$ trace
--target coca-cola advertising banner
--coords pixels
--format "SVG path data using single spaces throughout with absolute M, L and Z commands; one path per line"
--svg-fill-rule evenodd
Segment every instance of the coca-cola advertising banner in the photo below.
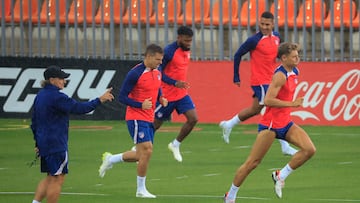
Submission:
M 360 125 L 360 63 L 310 62 L 301 62 L 298 67 L 300 72 L 297 89 L 294 97 L 304 97 L 303 107 L 297 108 L 293 108 L 292 115 L 294 121 L 299 124 L 322 125 L 351 125 L 353 126 Z M 196 106 L 199 117 L 199 121 L 206 123 L 217 123 L 224 119 L 228 119 L 232 117 L 243 109 L 251 106 L 253 93 L 250 87 L 249 81 L 250 75 L 250 66 L 249 62 L 241 62 L 240 69 L 241 86 L 239 87 L 233 84 L 233 62 L 192 62 L 189 68 L 188 79 L 191 85 L 189 92 Z M 257 123 L 260 115 L 247 120 L 245 123 Z M 183 121 L 184 117 L 174 114 L 173 121 Z
M 46 66 L 56 64 L 64 67 L 66 71 L 71 73 L 68 83 L 64 90 L 67 95 L 81 101 L 87 101 L 100 95 L 109 87 L 113 87 L 116 100 L 100 107 L 90 114 L 72 117 L 73 119 L 124 120 L 125 108 L 117 99 L 121 84 L 126 74 L 138 61 L 71 59 L 35 58 L 17 57 L 0 57 L 0 118 L 30 118 L 31 114 L 33 101 L 40 87 L 40 82 L 43 78 L 43 72 Z M 298 124 L 321 125 L 360 125 L 360 63 L 308 62 L 301 62 L 298 67 L 300 71 L 298 86 L 294 97 L 304 97 L 303 107 L 293 108 L 292 112 L 293 120 Z M 241 86 L 239 87 L 233 84 L 233 63 L 229 61 L 205 61 L 192 61 L 188 70 L 188 81 L 190 85 L 189 93 L 195 103 L 200 123 L 217 123 L 222 120 L 231 118 L 243 109 L 251 106 L 253 93 L 249 85 L 250 71 L 250 62 L 241 62 L 240 69 Z M 183 122 L 185 118 L 174 113 L 172 118 L 172 122 Z M 244 122 L 253 124 L 257 123 L 261 115 L 257 115 Z

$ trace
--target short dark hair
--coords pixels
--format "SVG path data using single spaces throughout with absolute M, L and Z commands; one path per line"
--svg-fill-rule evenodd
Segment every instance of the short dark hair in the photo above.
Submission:
M 149 44 L 151 45 L 148 45 L 145 52 L 145 56 L 150 55 L 155 55 L 156 53 L 163 54 L 164 52 L 162 48 L 163 47 L 158 46 L 160 45 L 153 44 Z
M 263 18 L 270 19 L 274 19 L 274 15 L 270 12 L 268 11 L 266 11 L 262 13 L 261 17 Z
M 191 37 L 193 36 L 193 32 L 192 29 L 186 26 L 180 26 L 177 31 L 177 34 L 180 35 L 185 35 Z
M 278 57 L 280 58 L 284 55 L 289 55 L 292 51 L 297 50 L 295 51 L 299 51 L 299 45 L 295 43 L 288 42 L 284 42 L 283 44 L 282 42 L 278 48 Z

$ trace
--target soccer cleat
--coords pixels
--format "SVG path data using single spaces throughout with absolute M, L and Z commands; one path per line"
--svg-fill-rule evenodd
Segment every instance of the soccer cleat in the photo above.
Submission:
M 227 143 L 228 145 L 229 141 L 230 134 L 232 130 L 232 128 L 231 127 L 227 127 L 226 122 L 227 121 L 221 121 L 219 125 L 222 128 L 223 132 L 223 136 L 222 136 L 226 144 Z
M 228 193 L 227 191 L 224 195 L 224 203 L 235 203 L 235 200 L 231 200 L 226 197 L 228 197 Z
M 103 178 L 106 172 L 106 170 L 110 169 L 112 168 L 112 164 L 109 160 L 112 154 L 108 152 L 104 152 L 106 153 L 103 153 L 102 158 L 102 163 L 99 169 L 99 175 L 102 179 Z
M 174 157 L 178 162 L 182 162 L 182 157 L 180 153 L 179 147 L 174 147 L 172 143 L 170 142 L 168 145 L 168 149 L 172 152 Z
M 272 173 L 272 178 L 274 182 L 274 189 L 276 194 L 278 198 L 282 198 L 282 188 L 283 188 L 285 183 L 284 182 L 283 180 L 280 180 L 279 173 L 280 175 L 280 171 L 277 170 Z
M 298 150 L 290 146 L 286 147 L 286 149 L 282 149 L 283 156 L 284 155 L 289 156 L 293 156 L 294 154 L 298 152 Z
M 136 193 L 136 197 L 141 198 L 155 198 L 157 197 L 146 190 L 144 191 L 137 191 Z

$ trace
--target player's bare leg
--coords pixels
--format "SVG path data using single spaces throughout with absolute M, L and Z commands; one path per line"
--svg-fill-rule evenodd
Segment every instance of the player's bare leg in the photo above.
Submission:
M 240 121 L 241 122 L 245 121 L 250 118 L 254 116 L 259 114 L 263 108 L 264 106 L 265 105 L 260 105 L 257 97 L 254 97 L 253 100 L 252 105 L 249 107 L 244 109 L 238 113 L 238 117 Z
M 291 160 L 280 170 L 272 173 L 272 178 L 275 184 L 275 191 L 276 195 L 280 198 L 282 197 L 282 188 L 284 187 L 285 179 L 296 169 L 302 165 L 314 155 L 316 151 L 316 149 L 310 138 L 304 130 L 297 125 L 295 124 L 291 126 L 286 136 L 286 138 L 289 142 L 293 144 L 299 148 L 298 152 L 292 156 Z
M 263 107 L 263 105 L 260 105 L 257 97 L 253 97 L 253 102 L 251 106 L 242 110 L 236 115 L 232 118 L 228 120 L 221 121 L 219 125 L 223 130 L 223 138 L 225 142 L 225 143 L 229 143 L 229 138 L 233 127 L 238 124 L 260 113 Z
M 46 198 L 48 203 L 57 203 L 60 195 L 61 190 L 65 177 L 64 173 L 60 175 L 54 176 L 47 176 L 47 181 Z
M 154 126 L 155 132 L 157 130 L 162 126 L 163 122 L 162 120 L 156 119 L 154 121 Z
M 40 202 L 45 198 L 46 194 L 46 189 L 48 185 L 48 180 L 46 177 L 40 181 L 38 185 L 34 196 L 34 200 L 37 200 L 35 201 Z
M 190 133 L 191 132 L 198 121 L 198 117 L 195 108 L 184 113 L 184 117 L 185 116 L 187 120 L 182 127 L 176 139 L 180 142 L 182 142 Z
M 272 131 L 268 130 L 264 130 L 260 132 L 259 133 L 253 145 L 250 153 L 247 159 L 237 170 L 231 186 L 226 196 L 226 200 L 230 202 L 235 200 L 238 190 L 240 186 L 251 172 L 253 170 L 260 164 L 263 158 L 271 146 L 275 138 L 275 133 Z
M 223 130 L 223 138 L 226 143 L 229 143 L 229 138 L 233 127 L 239 123 L 245 121 L 250 118 L 259 114 L 260 114 L 261 110 L 263 109 L 264 105 L 260 105 L 257 97 L 254 97 L 253 100 L 252 106 L 244 109 L 237 114 L 232 119 L 220 122 L 220 126 Z M 287 141 L 278 139 L 281 146 L 282 153 L 285 155 L 290 155 L 290 156 L 294 155 L 297 151 L 295 148 L 291 147 Z
M 168 145 L 169 150 L 172 151 L 173 155 L 176 160 L 180 162 L 182 161 L 182 157 L 180 151 L 180 145 L 183 140 L 189 135 L 198 121 L 198 117 L 195 108 L 184 113 L 184 117 L 185 116 L 187 120 L 186 121 L 183 125 L 177 137 L 170 143 Z
M 103 156 L 103 162 L 99 169 L 99 173 L 100 177 L 104 177 L 106 170 L 112 169 L 113 164 L 123 162 L 138 162 L 137 169 L 137 188 L 136 197 L 145 198 L 156 198 L 156 196 L 152 194 L 147 190 L 145 182 L 146 182 L 146 176 L 149 163 L 152 154 L 153 148 L 152 142 L 148 141 L 149 142 L 137 143 L 135 150 L 131 150 L 118 154 L 112 154 L 106 151 Z
M 148 166 L 152 153 L 153 147 L 151 142 L 145 142 L 137 144 L 136 149 L 136 156 L 138 159 L 138 163 L 137 170 L 138 176 L 144 177 L 146 174 Z M 132 160 L 133 158 L 134 157 L 129 157 L 123 156 L 123 159 L 128 160 Z
M 287 134 L 286 139 L 291 143 L 298 147 L 299 147 L 299 151 L 292 157 L 289 163 L 292 169 L 296 169 L 302 165 L 314 155 L 316 151 L 316 149 L 313 143 L 308 135 L 302 128 L 295 124 L 289 129 L 289 130 Z

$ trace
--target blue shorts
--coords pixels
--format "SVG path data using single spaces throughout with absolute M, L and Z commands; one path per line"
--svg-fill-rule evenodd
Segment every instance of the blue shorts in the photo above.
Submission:
M 251 86 L 251 88 L 252 88 L 254 92 L 253 97 L 257 97 L 259 101 L 260 106 L 261 105 L 264 105 L 264 101 L 265 95 L 268 89 L 269 85 L 261 85 L 259 86 Z
M 127 122 L 128 130 L 132 139 L 135 145 L 136 144 L 151 141 L 153 144 L 154 136 L 154 128 L 153 123 L 144 121 L 136 120 L 128 120 Z
M 42 157 L 41 158 L 41 172 L 46 173 L 47 173 L 50 175 L 54 176 L 62 174 L 67 174 L 68 172 L 68 155 L 67 151 L 63 151 L 65 152 L 59 152 Z
M 290 122 L 283 128 L 273 128 L 263 125 L 259 124 L 258 127 L 258 132 L 259 132 L 263 130 L 270 130 L 275 132 L 276 136 L 277 139 L 281 139 L 286 140 L 286 135 L 287 133 L 290 128 L 294 123 L 292 121 Z
M 186 95 L 186 96 L 179 100 L 171 102 L 170 101 L 166 107 L 163 107 L 158 101 L 157 106 L 157 107 L 155 111 L 155 118 L 159 120 L 166 120 L 170 119 L 170 117 L 173 111 L 176 110 L 178 114 L 182 114 L 190 110 L 195 109 L 195 106 L 189 95 Z

